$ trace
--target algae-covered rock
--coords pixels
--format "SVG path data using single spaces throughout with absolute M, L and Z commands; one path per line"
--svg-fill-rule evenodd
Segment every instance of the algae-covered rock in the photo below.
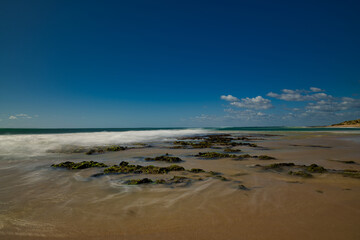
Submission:
M 214 177 L 222 181 L 228 181 L 230 180 L 222 176 L 221 176 L 218 175 Z
M 223 151 L 227 153 L 234 153 L 241 152 L 241 150 L 239 149 L 227 148 L 226 147 Z
M 168 183 L 180 183 L 189 182 L 192 180 L 186 177 L 180 176 L 175 176 L 171 179 L 170 179 Z
M 306 178 L 310 178 L 314 176 L 313 175 L 304 171 L 296 171 L 298 172 L 289 171 L 288 174 L 291 175 L 298 176 Z
M 167 167 L 159 167 L 151 165 L 147 166 L 135 165 L 130 165 L 128 164 L 130 163 L 122 161 L 119 165 L 115 165 L 104 169 L 104 173 L 109 174 L 130 173 L 136 173 L 157 174 L 163 174 L 167 173 L 171 171 L 182 171 L 186 170 L 182 167 L 177 165 L 171 165 Z
M 311 164 L 311 165 L 306 167 L 306 170 L 313 173 L 323 173 L 328 171 L 324 168 L 324 167 L 316 165 L 317 164 Z
M 276 159 L 276 158 L 269 156 L 265 155 L 261 155 L 257 157 L 259 158 L 257 159 L 264 160 L 272 160 Z
M 212 147 L 212 143 L 208 141 L 195 142 L 179 141 L 175 141 L 174 143 L 175 145 L 188 146 L 194 148 L 208 148 Z
M 344 177 L 359 178 L 360 178 L 360 171 L 348 169 L 347 170 L 343 170 L 341 173 Z
M 193 173 L 197 173 L 206 172 L 202 169 L 196 168 L 193 168 L 190 170 L 189 171 Z
M 275 164 L 272 164 L 268 165 L 262 167 L 265 169 L 276 169 L 284 167 L 292 167 L 296 165 L 293 163 L 273 163 Z
M 54 164 L 50 166 L 52 167 L 59 168 L 76 169 L 83 169 L 97 167 L 107 167 L 107 165 L 106 164 L 93 161 L 85 161 L 78 163 L 67 161 L 68 162 L 63 162 L 58 164 Z
M 195 155 L 196 157 L 209 158 L 236 158 L 239 156 L 237 155 L 224 153 L 212 152 L 200 152 L 196 155 Z
M 185 171 L 185 168 L 178 165 L 171 165 L 166 168 L 170 171 Z
M 221 174 L 220 172 L 210 171 L 209 170 L 209 174 L 212 176 L 222 175 Z
M 127 149 L 127 147 L 125 147 L 117 145 L 113 145 L 109 146 L 96 146 L 89 149 L 85 152 L 85 154 L 90 155 L 97 153 L 105 153 L 105 151 L 122 151 Z
M 245 186 L 241 184 L 241 185 L 238 186 L 238 189 L 241 190 L 249 191 L 250 189 Z
M 159 179 L 155 181 L 155 184 L 164 184 L 167 182 L 163 179 Z
M 122 151 L 127 149 L 127 147 L 125 147 L 117 145 L 111 145 L 113 146 L 108 146 L 106 149 L 106 151 Z
M 129 185 L 133 185 L 146 184 L 152 183 L 154 182 L 150 179 L 148 178 L 144 178 L 142 179 L 134 179 L 126 181 L 125 184 Z
M 153 158 L 145 158 L 145 161 L 162 161 L 172 163 L 176 162 L 180 162 L 183 160 L 178 157 L 173 157 L 166 155 L 162 155 L 164 156 L 160 156 Z

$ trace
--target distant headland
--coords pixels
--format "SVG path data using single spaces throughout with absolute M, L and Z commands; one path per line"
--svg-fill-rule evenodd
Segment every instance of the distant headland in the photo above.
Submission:
M 352 120 L 341 122 L 342 123 L 333 124 L 327 127 L 360 127 L 360 119 L 355 119 L 357 120 Z

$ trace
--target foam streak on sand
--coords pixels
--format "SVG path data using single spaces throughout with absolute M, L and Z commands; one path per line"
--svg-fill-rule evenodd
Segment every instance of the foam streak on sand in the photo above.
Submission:
M 60 134 L 14 135 L 0 135 L 0 157 L 10 156 L 14 157 L 29 156 L 36 156 L 44 154 L 48 151 L 58 148 L 65 145 L 88 146 L 116 144 L 126 144 L 140 142 L 165 141 L 177 137 L 208 133 L 208 131 L 201 129 L 182 129 L 180 130 L 157 130 L 135 131 L 113 132 L 102 132 L 82 133 Z

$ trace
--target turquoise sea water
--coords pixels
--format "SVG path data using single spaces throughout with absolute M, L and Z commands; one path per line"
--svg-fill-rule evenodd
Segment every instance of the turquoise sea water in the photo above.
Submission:
M 213 131 L 261 131 L 259 132 L 283 131 L 287 132 L 292 131 L 304 132 L 329 131 L 333 132 L 340 131 L 342 132 L 347 131 L 356 131 L 360 132 L 360 128 L 335 128 L 313 127 L 225 127 L 223 128 L 0 128 L 0 135 L 28 134 L 57 134 L 80 133 L 105 132 L 115 132 L 138 131 L 145 131 L 168 130 L 173 130 L 196 129 L 201 129 Z

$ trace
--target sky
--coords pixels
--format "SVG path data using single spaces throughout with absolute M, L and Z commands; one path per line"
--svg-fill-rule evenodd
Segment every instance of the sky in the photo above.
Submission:
M 304 126 L 325 125 L 360 118 L 360 1 L 306 1 L 240 1 L 185 1 L 144 1 L 136 0 L 130 1 L 0 0 L 0 127 L 6 128 L 153 127 L 212 127 L 235 126 Z

